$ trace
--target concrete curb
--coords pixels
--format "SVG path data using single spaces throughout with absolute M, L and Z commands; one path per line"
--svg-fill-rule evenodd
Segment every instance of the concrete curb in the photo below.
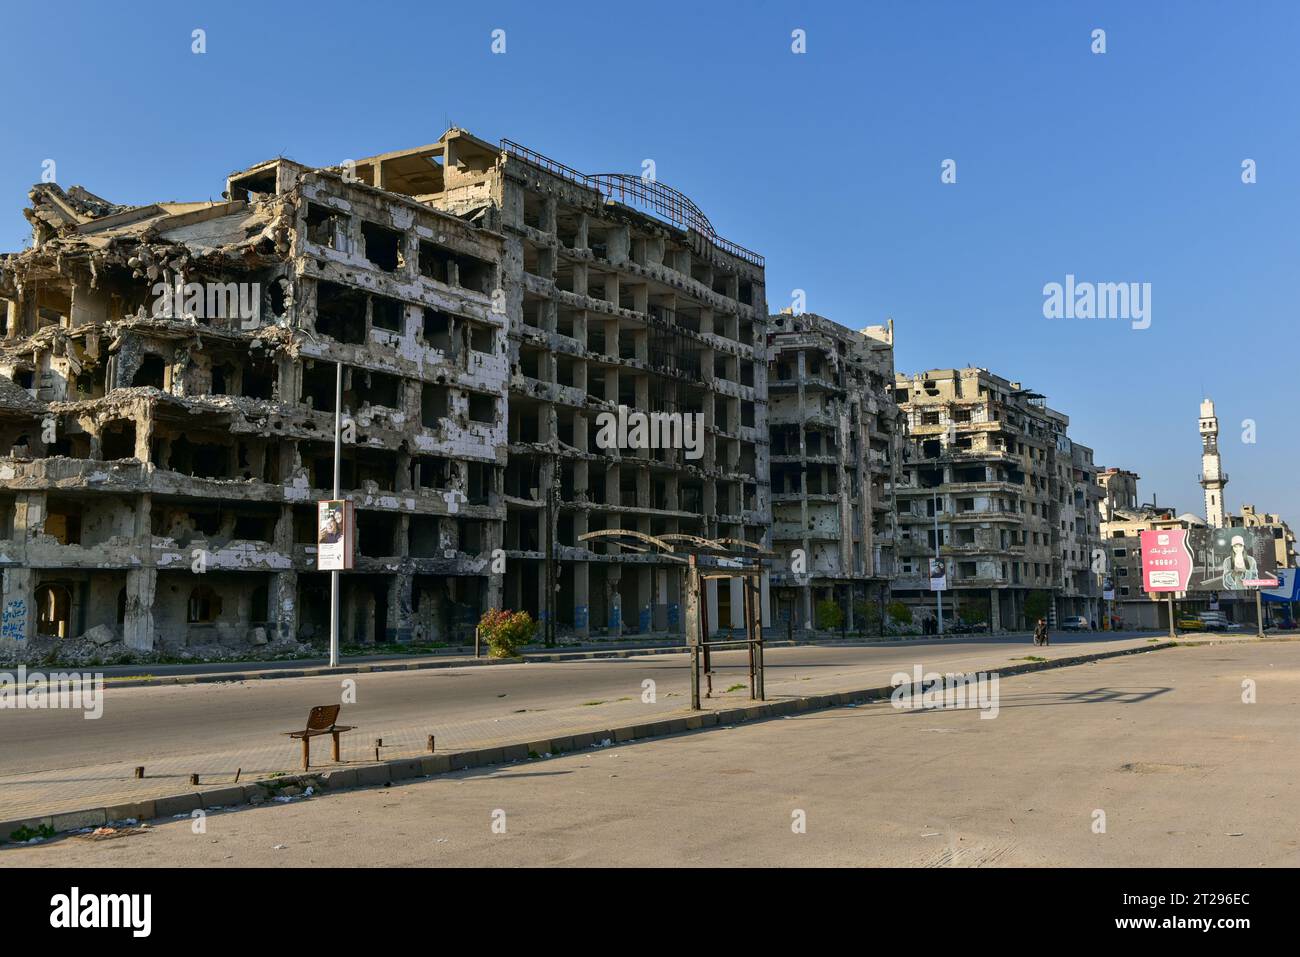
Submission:
M 140 802 L 23 818 L 0 822 L 0 843 L 7 843 L 11 834 L 21 827 L 65 832 L 127 819 L 144 820 L 187 815 L 194 811 L 266 803 L 284 795 L 285 790 L 313 788 L 313 793 L 377 786 L 444 773 L 570 753 L 608 742 L 612 745 L 833 708 L 888 700 L 894 690 L 893 685 L 760 703 L 721 711 L 675 713 L 648 722 L 514 744 L 392 760 L 262 779 L 245 785 L 226 785 L 203 791 L 190 791 Z M 999 678 L 1177 647 L 1177 643 L 1167 640 L 1141 647 L 1071 656 L 1042 662 L 1029 662 L 995 670 Z
M 301 668 L 213 672 L 140 678 L 105 677 L 105 687 L 119 688 L 218 683 L 225 682 L 405 671 L 512 664 L 547 663 L 676 654 L 687 654 L 686 644 L 635 648 L 540 653 L 530 652 L 512 659 L 468 658 L 420 661 L 397 660 L 350 665 L 342 664 L 338 667 L 312 666 Z M 916 636 L 892 640 L 862 639 L 794 640 L 778 639 L 765 641 L 765 648 L 814 647 L 890 647 L 906 641 L 944 641 L 936 636 Z M 61 666 L 44 670 L 92 671 L 82 666 Z M 967 640 L 979 636 L 948 636 L 948 640 Z M 1000 638 L 1015 638 L 1014 634 L 994 636 Z

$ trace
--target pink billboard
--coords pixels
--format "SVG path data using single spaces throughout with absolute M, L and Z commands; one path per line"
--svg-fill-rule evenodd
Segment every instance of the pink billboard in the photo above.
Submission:
M 1164 530 L 1143 530 L 1140 534 L 1144 590 L 1149 593 L 1186 591 L 1189 585 L 1194 564 L 1185 529 L 1168 529 Z

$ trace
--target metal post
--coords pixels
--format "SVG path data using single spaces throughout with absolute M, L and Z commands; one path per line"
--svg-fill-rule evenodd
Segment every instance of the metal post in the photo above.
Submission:
M 756 674 L 757 696 L 758 700 L 765 701 L 765 667 L 763 645 L 763 632 L 761 590 L 761 563 L 756 561 L 754 565 L 755 570 L 759 575 L 753 579 L 753 597 L 752 601 L 753 615 L 753 635 L 756 664 Z
M 545 615 L 544 638 L 544 645 L 551 648 L 555 643 L 554 619 L 555 615 L 555 550 L 554 531 L 555 491 L 554 487 L 555 457 L 551 456 L 549 460 L 552 474 L 546 488 L 546 525 L 545 538 L 546 552 L 544 573 L 545 585 L 545 596 L 544 611 Z
M 1167 603 L 1169 623 L 1169 638 L 1176 638 L 1177 634 L 1175 626 L 1175 613 L 1174 609 L 1173 592 L 1167 593 Z
M 1262 604 L 1262 589 L 1257 587 L 1255 590 L 1255 605 L 1257 624 L 1257 637 L 1264 638 L 1264 632 Z
M 933 496 L 934 508 L 934 520 L 935 552 L 936 560 L 942 565 L 938 518 L 939 512 L 937 491 Z M 942 636 L 944 631 L 943 624 L 942 589 L 937 589 L 936 593 L 937 615 L 937 627 L 938 635 Z
M 751 582 L 747 575 L 742 580 L 742 600 L 748 656 L 750 700 L 756 699 L 757 695 L 755 647 L 753 640 L 753 622 L 752 618 L 753 604 L 751 594 Z
M 333 499 L 338 501 L 340 494 L 341 436 L 341 407 L 343 372 L 341 362 L 336 362 L 336 380 L 334 438 Z M 330 651 L 330 667 L 339 666 L 339 606 L 340 572 L 336 569 L 331 571 Z M 348 534 L 352 534 L 353 529 L 347 528 Z
M 706 685 L 705 696 L 711 698 L 712 686 L 711 653 L 709 647 L 709 633 L 710 625 L 708 613 L 707 590 L 707 579 L 701 578 L 700 590 L 699 614 L 701 623 L 700 634 L 700 647 L 703 658 L 703 671 Z

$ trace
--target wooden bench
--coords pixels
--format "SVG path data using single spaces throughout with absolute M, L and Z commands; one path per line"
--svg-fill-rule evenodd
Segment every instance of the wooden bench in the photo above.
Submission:
M 332 760 L 339 763 L 339 734 L 356 729 L 350 726 L 341 726 L 336 723 L 341 707 L 337 704 L 324 706 L 316 706 L 311 709 L 305 729 L 300 731 L 284 732 L 289 737 L 302 739 L 303 770 L 309 770 L 310 754 L 310 739 L 315 736 L 327 734 L 332 735 Z

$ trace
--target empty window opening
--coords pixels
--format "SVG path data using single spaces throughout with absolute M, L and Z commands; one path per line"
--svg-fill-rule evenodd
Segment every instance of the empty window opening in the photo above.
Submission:
M 419 245 L 419 268 L 422 276 L 444 284 L 451 284 L 451 278 L 452 254 L 430 242 L 422 241 Z
M 492 424 L 496 422 L 495 397 L 470 393 L 469 398 L 469 417 L 471 421 L 482 423 Z
M 372 323 L 374 327 L 389 331 L 399 332 L 403 329 L 405 314 L 405 306 L 401 301 L 385 297 L 375 296 L 372 300 Z
M 153 353 L 146 353 L 134 375 L 131 383 L 132 387 L 152 387 L 160 390 L 164 390 L 165 364 L 163 358 Z
M 72 597 L 69 588 L 62 584 L 45 584 L 36 588 L 35 601 L 37 608 L 37 635 L 68 638 L 71 615 Z
M 362 393 L 364 400 L 375 406 L 382 406 L 399 411 L 402 407 L 402 379 L 396 376 L 367 370 L 359 370 L 353 374 L 354 383 L 359 374 L 364 389 Z
M 316 204 L 309 204 L 307 214 L 307 239 L 316 245 L 340 251 L 346 251 L 346 237 L 347 219 L 346 215 L 329 207 Z
M 421 404 L 421 420 L 423 425 L 428 428 L 437 428 L 441 419 L 450 416 L 450 389 L 444 386 L 425 384 L 422 389 Z
M 335 364 L 323 362 L 308 362 L 304 364 L 301 380 L 302 384 L 301 401 L 310 405 L 316 412 L 333 412 L 335 404 L 337 373 Z
M 222 599 L 214 590 L 206 586 L 197 586 L 191 591 L 187 605 L 187 623 L 209 623 L 214 621 L 221 615 Z
M 403 237 L 401 233 L 374 223 L 363 221 L 361 227 L 366 258 L 382 270 L 389 272 L 395 272 L 404 265 L 402 254 L 402 241 Z
M 365 342 L 366 295 L 360 291 L 322 280 L 317 286 L 317 312 L 315 326 L 317 332 L 330 337 L 341 343 L 359 344 Z

